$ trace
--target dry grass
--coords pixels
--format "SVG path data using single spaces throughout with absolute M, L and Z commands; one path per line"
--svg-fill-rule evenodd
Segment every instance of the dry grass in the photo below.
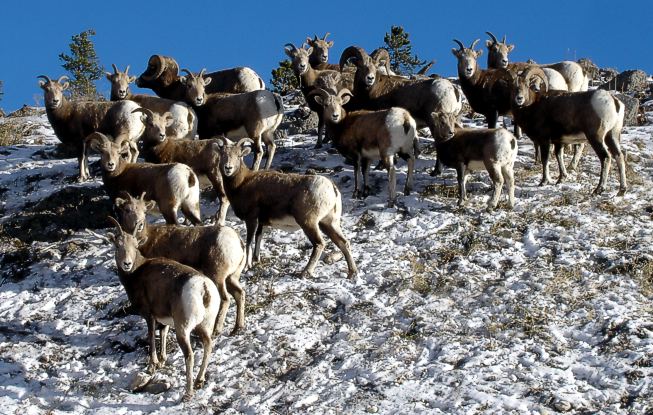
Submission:
M 10 146 L 15 145 L 20 143 L 23 136 L 22 132 L 24 128 L 18 124 L 12 122 L 6 121 L 0 124 L 0 146 Z

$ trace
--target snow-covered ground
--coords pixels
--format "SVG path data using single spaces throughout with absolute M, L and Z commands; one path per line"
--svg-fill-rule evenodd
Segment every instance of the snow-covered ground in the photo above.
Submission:
M 630 193 L 616 198 L 617 178 L 613 170 L 605 196 L 590 196 L 598 178 L 598 160 L 588 149 L 577 172 L 563 185 L 538 187 L 542 168 L 533 162 L 531 142 L 521 139 L 517 166 L 517 204 L 513 212 L 505 210 L 505 197 L 499 210 L 488 214 L 484 208 L 491 189 L 486 173 L 475 174 L 469 183 L 471 201 L 467 207 L 457 208 L 455 172 L 448 169 L 440 179 L 428 176 L 434 157 L 427 154 L 417 163 L 416 192 L 406 197 L 400 194 L 397 208 L 385 208 L 387 189 L 385 172 L 371 174 L 376 196 L 352 201 L 352 170 L 336 153 L 312 149 L 315 137 L 293 136 L 280 143 L 274 167 L 301 172 L 312 169 L 333 179 L 343 192 L 344 227 L 360 270 L 357 280 L 346 279 L 346 264 L 330 243 L 313 279 L 301 279 L 295 274 L 307 262 L 311 247 L 302 232 L 265 231 L 261 263 L 241 277 L 247 293 L 246 331 L 236 337 L 220 336 L 216 341 L 206 384 L 189 404 L 180 403 L 184 385 L 183 357 L 171 332 L 169 363 L 154 379 L 173 386 L 161 394 L 129 392 L 129 384 L 147 362 L 144 319 L 127 313 L 127 300 L 116 274 L 111 246 L 84 228 L 105 234 L 110 207 L 98 181 L 76 184 L 76 160 L 51 157 L 56 141 L 43 114 L 22 119 L 37 126 L 21 145 L 0 148 L 0 232 L 2 275 L 0 290 L 0 413 L 56 413 L 132 414 L 145 413 L 427 413 L 440 414 L 644 413 L 653 411 L 653 179 L 653 127 L 626 128 L 621 140 L 628 155 Z M 208 218 L 217 208 L 210 192 L 203 193 L 203 215 Z M 230 213 L 227 222 L 245 236 L 244 225 Z M 405 167 L 402 162 L 397 189 L 403 189 Z M 227 317 L 227 331 L 234 323 L 234 306 Z

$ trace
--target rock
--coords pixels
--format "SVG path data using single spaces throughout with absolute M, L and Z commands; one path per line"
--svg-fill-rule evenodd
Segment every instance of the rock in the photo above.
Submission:
M 0 108 L 0 118 L 5 117 L 6 117 L 6 114 L 2 108 Z
M 609 90 L 615 90 L 621 92 L 629 92 L 638 93 L 643 92 L 648 89 L 647 75 L 644 71 L 638 70 L 629 70 L 618 74 L 615 78 L 604 83 L 598 88 Z
M 577 62 L 583 69 L 584 73 L 588 76 L 590 80 L 594 80 L 599 79 L 600 72 L 599 67 L 595 64 L 588 58 L 580 58 Z
M 635 126 L 639 125 L 638 119 L 639 107 L 640 104 L 638 99 L 625 94 L 616 94 L 615 96 L 625 104 L 624 126 Z
M 557 411 L 562 412 L 566 412 L 570 411 L 573 407 L 571 403 L 561 398 L 557 397 L 553 400 L 552 405 L 552 407 Z
M 279 126 L 277 130 L 285 131 L 285 134 L 289 135 L 302 134 L 317 134 L 318 117 L 316 113 L 312 112 L 308 107 L 302 106 L 296 110 L 285 114 L 282 122 Z
M 23 117 L 43 114 L 46 111 L 42 108 L 30 107 L 31 106 L 24 105 L 23 107 L 9 114 L 8 117 Z
M 138 392 L 142 390 L 149 383 L 152 378 L 152 376 L 146 373 L 142 372 L 138 372 L 130 382 L 129 390 L 133 392 Z
M 170 382 L 163 380 L 152 380 L 143 388 L 143 392 L 154 394 L 158 394 L 169 390 L 172 386 Z

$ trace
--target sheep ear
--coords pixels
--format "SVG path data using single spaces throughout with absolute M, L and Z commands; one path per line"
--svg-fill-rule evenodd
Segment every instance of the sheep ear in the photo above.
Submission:
M 170 112 L 166 112 L 165 115 L 166 123 L 166 127 L 170 127 L 175 121 L 174 117 L 173 116 Z
M 128 83 L 132 83 L 135 82 L 136 78 L 135 76 L 132 76 L 128 78 Z
M 66 83 L 62 84 L 62 90 L 67 90 L 69 88 L 70 84 L 69 82 L 64 82 Z
M 453 55 L 457 57 L 459 56 L 459 49 L 453 48 L 451 50 Z
M 334 41 L 329 41 L 328 43 L 327 41 L 327 45 L 329 48 L 333 47 L 334 43 Z
M 148 119 L 148 118 L 147 114 L 143 113 L 140 118 L 142 123 L 147 123 Z
M 116 235 L 114 233 L 110 232 L 107 233 L 107 238 L 113 243 L 115 244 L 116 240 Z
M 243 157 L 245 157 L 251 153 L 251 147 L 247 146 L 248 147 L 242 147 L 241 150 L 240 156 Z
M 488 39 L 487 41 L 486 39 L 486 47 L 490 48 L 493 44 L 494 43 L 493 41 Z
M 186 85 L 187 83 L 187 77 L 183 76 L 181 76 L 180 75 L 179 80 L 182 85 Z
M 310 47 L 306 50 L 308 55 L 310 55 L 312 53 L 313 49 L 313 47 Z
M 110 72 L 109 72 L 105 72 L 106 76 L 106 77 L 109 81 L 113 80 L 111 79 L 112 75 Z
M 343 105 L 347 104 L 350 100 L 352 95 L 346 94 L 341 97 L 341 104 Z
M 483 52 L 483 50 L 481 49 L 477 51 L 475 51 L 475 54 L 477 58 L 481 56 L 482 56 Z
M 322 97 L 318 95 L 315 95 L 314 97 L 315 103 L 316 101 L 319 105 L 324 106 L 324 101 Z
M 288 47 L 287 47 L 283 49 L 285 50 L 284 51 L 287 56 L 291 58 L 294 58 L 294 55 L 292 50 Z
M 508 51 L 510 52 L 514 49 L 515 45 L 514 44 L 510 44 L 509 46 L 508 44 Z
M 116 207 L 120 208 L 125 205 L 128 201 L 122 198 L 117 197 L 114 202 Z
M 310 46 L 311 45 L 313 40 L 310 36 L 306 38 L 306 44 L 307 42 Z
M 157 202 L 150 200 L 152 201 L 146 201 L 145 204 L 146 211 L 150 211 L 151 210 L 155 207 L 156 203 Z
M 88 147 L 97 152 L 102 152 L 105 146 L 107 139 L 104 135 L 98 132 L 94 132 L 87 136 L 85 140 Z
M 42 80 L 39 81 L 39 86 L 44 89 L 45 89 L 46 82 Z
M 205 86 L 209 85 L 211 83 L 212 79 L 213 78 L 208 77 L 204 77 L 206 78 L 203 78 L 203 82 Z

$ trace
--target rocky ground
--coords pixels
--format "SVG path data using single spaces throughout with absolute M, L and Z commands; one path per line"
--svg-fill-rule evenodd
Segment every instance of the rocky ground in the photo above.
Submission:
M 241 277 L 247 293 L 246 331 L 239 336 L 217 338 L 206 385 L 191 403 L 180 404 L 183 387 L 183 358 L 172 336 L 168 364 L 152 381 L 163 393 L 130 392 L 130 384 L 146 363 L 145 321 L 129 312 L 128 301 L 116 275 L 112 247 L 97 235 L 106 234 L 111 207 L 98 179 L 82 184 L 76 183 L 76 160 L 61 153 L 41 109 L 8 120 L 21 125 L 12 144 L 0 148 L 0 405 L 3 413 L 92 413 L 97 414 L 219 412 L 232 413 L 516 413 L 652 413 L 653 375 L 653 126 L 627 127 L 621 139 L 628 156 L 629 193 L 618 198 L 616 174 L 611 174 L 607 193 L 596 198 L 589 194 L 598 181 L 598 160 L 588 149 L 578 171 L 563 185 L 538 187 L 542 168 L 533 162 L 533 147 L 527 139 L 522 139 L 516 167 L 517 204 L 514 210 L 484 211 L 491 183 L 483 171 L 469 179 L 470 204 L 458 209 L 453 169 L 436 179 L 428 175 L 435 157 L 427 153 L 417 164 L 416 193 L 399 197 L 397 208 L 386 208 L 387 188 L 385 172 L 371 174 L 375 194 L 364 200 L 352 200 L 352 168 L 329 149 L 313 150 L 315 135 L 291 134 L 282 137 L 274 167 L 299 173 L 310 169 L 333 179 L 343 192 L 343 230 L 351 241 L 360 273 L 354 281 L 346 279 L 346 264 L 330 243 L 313 279 L 300 279 L 295 273 L 307 262 L 311 246 L 301 232 L 266 231 L 260 263 Z M 209 189 L 202 196 L 203 216 L 208 218 L 218 208 Z M 227 223 L 245 235 L 243 224 L 230 213 Z M 402 163 L 397 188 L 403 187 L 405 167 Z M 233 306 L 227 318 L 228 327 L 234 323 Z

